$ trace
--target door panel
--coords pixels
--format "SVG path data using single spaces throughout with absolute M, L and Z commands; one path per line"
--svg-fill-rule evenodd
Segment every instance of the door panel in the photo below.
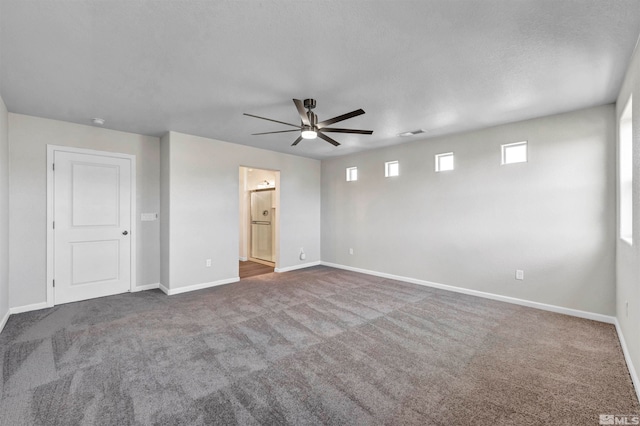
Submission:
M 54 294 L 56 304 L 105 296 L 130 291 L 131 281 L 131 160 L 123 158 L 56 151 L 54 155 L 55 170 L 54 175 L 54 273 L 55 285 Z
M 252 224 L 251 235 L 251 257 L 271 262 L 273 261 L 272 248 L 272 225 L 268 224 Z
M 110 281 L 117 280 L 119 276 L 119 251 L 120 241 L 116 240 L 109 241 L 92 241 L 71 243 L 71 280 L 70 285 L 77 285 L 86 284 L 104 281 Z
M 72 226 L 76 227 L 83 226 L 118 226 L 119 214 L 119 166 L 76 163 L 72 163 L 72 175 L 71 180 L 73 188 L 72 201 L 73 205 L 72 216 Z

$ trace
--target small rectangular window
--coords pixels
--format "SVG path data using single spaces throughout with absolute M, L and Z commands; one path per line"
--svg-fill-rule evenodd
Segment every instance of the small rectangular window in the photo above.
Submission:
M 400 162 L 396 161 L 385 162 L 385 177 L 391 177 L 398 176 L 399 174 L 399 163 Z
M 619 192 L 620 238 L 630 244 L 632 244 L 633 228 L 633 135 L 632 112 L 632 98 L 630 97 L 621 115 L 619 125 Z
M 449 153 L 437 154 L 435 157 L 435 168 L 436 172 L 438 172 L 454 170 L 454 156 L 453 151 Z
M 522 141 L 524 142 L 520 142 L 502 145 L 502 165 L 525 162 L 527 162 L 527 141 Z
M 346 169 L 346 180 L 349 181 L 357 181 L 358 178 L 357 167 L 350 167 Z

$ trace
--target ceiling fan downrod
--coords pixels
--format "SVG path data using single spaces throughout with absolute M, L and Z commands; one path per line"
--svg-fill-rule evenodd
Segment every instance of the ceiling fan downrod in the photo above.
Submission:
M 303 121 L 302 126 L 307 128 L 307 130 L 313 131 L 317 131 L 317 115 L 311 110 L 316 107 L 316 103 L 315 99 L 305 99 L 303 102 L 304 107 L 307 109 L 307 115 L 309 123 L 307 127 Z

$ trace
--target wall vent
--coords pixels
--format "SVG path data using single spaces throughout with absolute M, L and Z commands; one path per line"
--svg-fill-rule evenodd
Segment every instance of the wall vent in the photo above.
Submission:
M 422 129 L 417 129 L 417 130 L 400 133 L 399 132 L 399 136 L 404 137 L 412 136 L 424 133 L 426 133 L 426 130 Z

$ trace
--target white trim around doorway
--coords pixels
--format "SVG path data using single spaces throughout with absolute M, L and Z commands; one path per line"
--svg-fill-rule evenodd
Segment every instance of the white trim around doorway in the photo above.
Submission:
M 54 206 L 54 190 L 53 183 L 54 173 L 53 168 L 55 152 L 64 152 L 84 154 L 125 159 L 129 159 L 131 163 L 131 235 L 135 238 L 131 238 L 131 264 L 130 269 L 131 275 L 129 292 L 133 292 L 136 288 L 136 251 L 137 229 L 136 182 L 136 155 L 113 152 L 101 151 L 72 147 L 47 144 L 47 220 L 46 224 L 47 232 L 47 244 L 46 291 L 46 306 L 41 307 L 53 307 L 55 303 L 53 283 L 54 275 L 54 243 L 53 222 L 54 214 L 53 210 Z

